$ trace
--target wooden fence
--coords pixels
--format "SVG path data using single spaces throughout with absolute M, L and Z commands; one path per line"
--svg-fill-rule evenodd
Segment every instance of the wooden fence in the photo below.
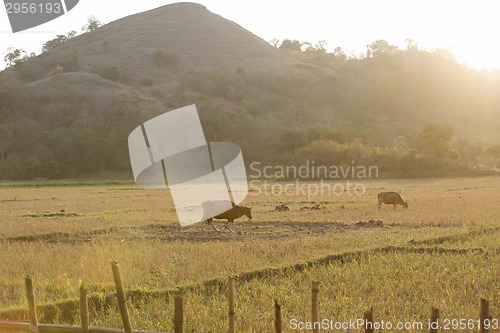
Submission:
M 0 332 L 56 333 L 162 333 L 142 330 L 134 330 L 131 324 L 126 299 L 126 295 L 123 284 L 118 263 L 111 263 L 119 309 L 124 329 L 89 327 L 89 316 L 87 294 L 84 284 L 80 283 L 79 296 L 81 326 L 77 326 L 50 324 L 39 324 L 38 319 L 34 291 L 32 280 L 29 276 L 25 279 L 28 308 L 29 322 L 18 322 L 0 321 Z M 313 327 L 309 330 L 315 333 L 319 333 L 321 327 L 319 313 L 319 282 L 312 282 L 311 289 L 311 313 L 310 322 Z M 231 275 L 228 279 L 228 333 L 235 333 L 235 294 L 234 279 Z M 473 321 L 479 324 L 478 333 L 489 333 L 492 320 L 489 308 L 489 302 L 482 298 L 480 302 L 479 321 Z M 184 327 L 183 298 L 177 294 L 174 298 L 174 314 L 173 319 L 174 333 L 183 333 Z M 281 333 L 288 331 L 283 325 L 281 304 L 274 299 L 274 329 L 276 333 Z M 372 333 L 376 331 L 373 306 L 364 313 L 363 320 L 365 333 Z M 431 314 L 429 323 L 437 323 L 439 319 L 439 310 L 431 307 Z M 437 325 L 429 325 L 429 333 L 438 333 Z

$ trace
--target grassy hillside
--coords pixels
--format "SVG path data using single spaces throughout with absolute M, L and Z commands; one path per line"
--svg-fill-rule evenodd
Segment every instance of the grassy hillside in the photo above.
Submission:
M 0 72 L 0 179 L 15 179 L 111 176 L 130 176 L 127 148 L 127 137 L 130 131 L 143 121 L 172 109 L 195 103 L 199 110 L 207 139 L 240 143 L 247 163 L 254 161 L 277 164 L 294 164 L 321 159 L 323 164 L 349 164 L 354 160 L 359 163 L 381 165 L 385 176 L 423 176 L 472 174 L 498 168 L 500 155 L 500 72 L 478 72 L 460 65 L 446 52 L 420 50 L 413 45 L 402 51 L 381 40 L 371 44 L 365 57 L 347 58 L 339 48 L 330 54 L 320 45 L 315 47 L 294 41 L 283 41 L 279 47 L 274 47 L 236 24 L 208 11 L 204 6 L 182 2 L 114 21 L 96 30 L 70 39 L 36 57 L 30 58 Z

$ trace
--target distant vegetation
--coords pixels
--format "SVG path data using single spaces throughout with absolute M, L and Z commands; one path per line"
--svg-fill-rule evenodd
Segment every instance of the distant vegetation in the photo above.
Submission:
M 381 176 L 407 177 L 482 174 L 497 170 L 500 165 L 500 140 L 496 129 L 500 128 L 500 73 L 473 70 L 457 63 L 449 52 L 441 50 L 431 52 L 419 49 L 410 39 L 404 51 L 382 40 L 369 44 L 365 56 L 347 56 L 339 46 L 333 53 L 327 53 L 324 41 L 314 45 L 287 40 L 274 44 L 280 51 L 303 61 L 296 66 L 307 69 L 290 73 L 249 73 L 243 68 L 228 72 L 205 69 L 190 69 L 177 74 L 175 92 L 167 90 L 151 77 L 136 78 L 112 64 L 95 65 L 89 70 L 104 79 L 146 90 L 143 94 L 158 101 L 155 107 L 146 107 L 135 99 L 122 93 L 95 91 L 89 94 L 67 85 L 56 85 L 49 90 L 36 87 L 24 88 L 27 83 L 64 73 L 85 71 L 77 53 L 66 52 L 51 58 L 28 56 L 21 50 L 12 50 L 4 57 L 7 64 L 13 67 L 19 79 L 0 90 L 0 179 L 64 178 L 130 174 L 127 146 L 127 138 L 130 131 L 144 121 L 165 111 L 193 103 L 197 104 L 208 141 L 227 140 L 241 144 L 247 164 L 253 161 L 277 164 L 299 164 L 306 160 L 313 160 L 320 164 L 366 164 L 379 166 Z M 158 49 L 151 53 L 149 60 L 160 70 L 178 71 L 179 55 Z M 59 36 L 44 44 L 44 51 L 48 51 L 76 35 L 72 32 L 66 36 Z M 84 31 L 93 32 L 101 24 L 91 17 Z M 104 53 L 110 52 L 110 41 L 100 42 L 97 52 Z

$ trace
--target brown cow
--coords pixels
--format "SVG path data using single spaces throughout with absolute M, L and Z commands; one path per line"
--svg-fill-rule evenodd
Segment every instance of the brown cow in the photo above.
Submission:
M 207 201 L 203 202 L 201 206 L 204 212 L 202 220 L 207 222 L 210 225 L 217 231 L 219 231 L 212 223 L 213 219 L 224 219 L 230 222 L 234 222 L 234 220 L 241 217 L 245 215 L 251 220 L 252 219 L 251 208 L 252 207 L 240 206 L 231 201 L 221 200 L 215 200 L 213 201 Z M 229 231 L 233 232 L 232 231 L 228 225 Z
M 402 205 L 403 207 L 408 208 L 408 205 L 406 201 L 402 199 L 402 198 L 399 193 L 393 192 L 382 192 L 378 194 L 378 207 L 380 210 L 381 204 L 393 204 L 395 209 L 397 205 Z

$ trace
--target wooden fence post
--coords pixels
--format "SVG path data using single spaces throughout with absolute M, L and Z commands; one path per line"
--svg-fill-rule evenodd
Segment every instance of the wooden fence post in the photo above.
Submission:
M 84 333 L 88 333 L 89 331 L 89 315 L 88 310 L 87 291 L 83 283 L 83 281 L 80 285 L 79 293 L 80 297 L 80 312 L 82 331 Z
M 234 279 L 231 275 L 228 278 L 228 304 L 229 326 L 229 333 L 234 333 L 235 331 L 235 309 L 234 292 L 235 294 L 234 287 Z
M 490 321 L 489 308 L 489 302 L 485 299 L 481 298 L 480 303 L 480 333 L 487 333 L 491 330 L 489 330 L 491 324 L 491 320 L 488 324 L 489 319 Z
M 34 291 L 33 284 L 32 280 L 30 276 L 27 276 L 25 282 L 26 290 L 26 294 L 28 305 L 28 311 L 30 320 L 30 324 L 35 332 L 38 332 L 38 322 L 36 306 Z
M 317 323 L 319 323 L 319 282 L 312 282 L 312 302 L 311 315 L 311 319 L 313 326 L 313 333 L 319 333 L 319 328 Z
M 431 308 L 431 318 L 430 322 L 429 333 L 436 333 L 438 332 L 439 322 L 439 309 L 435 308 Z
M 183 300 L 182 296 L 178 295 L 174 296 L 174 307 L 175 305 L 174 312 L 174 333 L 183 333 Z
M 274 320 L 275 332 L 278 333 L 282 333 L 282 322 L 281 307 L 279 303 L 278 303 L 276 299 L 274 302 Z
M 111 265 L 112 267 L 113 275 L 116 288 L 116 292 L 118 301 L 118 304 L 124 327 L 125 333 L 133 333 L 127 306 L 126 299 L 118 263 L 113 261 Z
M 374 333 L 373 322 L 374 324 L 373 317 L 373 307 L 370 307 L 370 309 L 364 313 L 365 327 L 365 333 Z

